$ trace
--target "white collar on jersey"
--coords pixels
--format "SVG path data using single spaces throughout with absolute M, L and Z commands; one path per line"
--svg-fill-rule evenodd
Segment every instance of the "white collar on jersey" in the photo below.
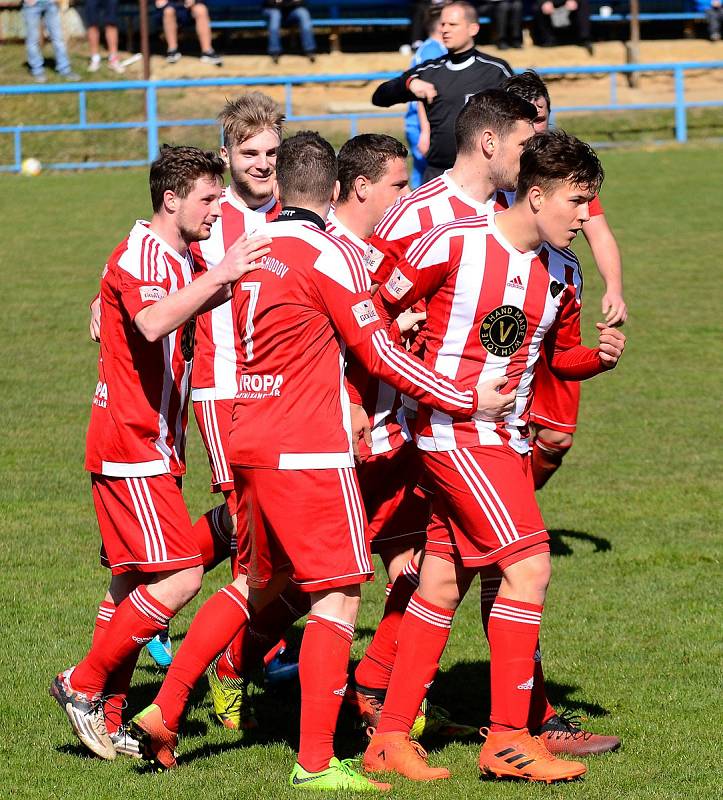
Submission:
M 445 183 L 452 194 L 475 209 L 477 215 L 480 216 L 493 212 L 494 207 L 495 194 L 487 203 L 481 203 L 467 195 L 450 176 L 450 170 L 447 170 L 442 173 L 441 178 Z
M 137 220 L 134 225 L 130 233 L 130 237 L 136 238 L 142 238 L 146 236 L 151 236 L 160 246 L 162 251 L 164 251 L 179 263 L 189 258 L 190 249 L 185 256 L 180 254 L 163 239 L 150 229 L 150 222 L 143 220 Z
M 333 226 L 334 229 L 329 232 L 338 237 L 345 236 L 353 242 L 358 247 L 362 250 L 365 251 L 368 245 L 364 240 L 359 237 L 341 222 L 335 214 L 333 209 L 329 211 L 327 218 L 327 222 L 329 226 Z
M 512 255 L 518 257 L 522 257 L 531 259 L 539 255 L 544 246 L 544 242 L 534 250 L 526 251 L 522 251 L 512 245 L 504 236 L 499 229 L 495 220 L 496 214 L 502 212 L 497 212 L 489 215 L 488 220 L 488 225 L 496 241 L 507 251 Z
M 245 203 L 235 196 L 230 186 L 226 186 L 223 193 L 223 199 L 239 211 L 252 211 L 256 213 L 264 214 L 273 209 L 276 203 L 276 198 L 272 195 L 270 199 L 263 205 L 255 209 L 250 209 Z

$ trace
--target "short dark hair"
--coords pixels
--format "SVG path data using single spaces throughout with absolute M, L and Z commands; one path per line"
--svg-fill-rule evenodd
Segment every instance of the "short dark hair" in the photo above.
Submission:
M 328 202 L 331 197 L 337 177 L 337 162 L 334 150 L 330 143 L 316 132 L 310 131 L 301 131 L 283 141 L 278 150 L 276 168 L 276 176 L 282 205 L 296 203 L 300 201 L 315 202 Z
M 523 199 L 532 186 L 538 186 L 546 193 L 553 190 L 561 183 L 568 182 L 586 189 L 592 194 L 598 194 L 604 178 L 604 171 L 596 153 L 589 145 L 559 129 L 552 129 L 544 132 L 537 133 L 526 142 L 521 155 L 517 192 L 517 198 Z
M 153 211 L 158 212 L 162 209 L 164 191 L 171 190 L 179 197 L 184 198 L 188 196 L 198 178 L 206 176 L 213 176 L 223 181 L 225 165 L 217 153 L 188 146 L 172 146 L 163 144 L 157 159 L 151 163 L 149 181 Z
M 501 86 L 502 89 L 532 103 L 539 97 L 543 97 L 547 101 L 548 111 L 551 107 L 550 96 L 546 84 L 536 71 L 530 69 L 518 75 L 513 75 L 505 80 Z
M 428 37 L 433 33 L 440 20 L 443 5 L 441 4 L 435 4 L 429 5 L 424 14 L 424 29 Z
M 444 5 L 442 10 L 449 7 L 460 7 L 462 10 L 468 23 L 478 22 L 478 11 L 474 4 L 465 0 L 451 0 Z
M 378 183 L 385 174 L 389 162 L 395 159 L 406 159 L 408 155 L 408 150 L 402 143 L 393 137 L 385 134 L 362 134 L 349 139 L 341 148 L 338 155 L 338 177 L 340 184 L 339 202 L 345 201 L 351 193 L 357 177 L 364 176 L 373 184 Z
M 533 121 L 537 116 L 537 109 L 528 101 L 500 89 L 489 89 L 472 96 L 459 114 L 455 124 L 455 139 L 458 153 L 473 151 L 477 136 L 485 129 L 492 130 L 502 138 L 508 135 L 518 121 Z

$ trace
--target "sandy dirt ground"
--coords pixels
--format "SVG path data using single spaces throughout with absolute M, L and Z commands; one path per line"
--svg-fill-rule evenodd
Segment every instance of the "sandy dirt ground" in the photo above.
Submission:
M 321 54 L 314 65 L 301 56 L 285 55 L 277 66 L 264 56 L 229 56 L 221 69 L 201 64 L 195 57 L 184 57 L 178 64 L 170 65 L 159 55 L 152 59 L 152 76 L 157 79 L 219 77 L 243 77 L 369 73 L 378 71 L 401 72 L 408 66 L 409 57 L 395 53 L 339 54 Z M 500 53 L 493 47 L 488 48 L 490 54 L 504 56 L 514 68 L 626 64 L 626 49 L 622 41 L 597 42 L 593 58 L 579 47 L 537 48 L 529 45 L 522 50 Z M 299 114 L 365 112 L 373 109 L 369 100 L 377 82 L 350 81 L 335 85 L 295 87 L 293 91 L 293 112 Z M 708 62 L 723 59 L 723 43 L 712 43 L 703 39 L 641 42 L 639 63 Z M 553 106 L 608 103 L 611 91 L 611 79 L 609 75 L 579 76 L 548 77 Z M 624 75 L 617 76 L 616 87 L 619 102 L 664 102 L 674 98 L 673 78 L 671 73 L 641 74 L 637 87 L 631 87 Z M 686 96 L 691 100 L 723 100 L 723 70 L 692 70 L 686 74 Z M 194 100 L 187 95 L 174 101 L 175 110 L 192 112 Z M 233 90 L 204 90 L 205 99 L 221 100 Z M 279 100 L 283 99 L 283 87 L 263 89 Z M 139 64 L 130 69 L 140 71 Z

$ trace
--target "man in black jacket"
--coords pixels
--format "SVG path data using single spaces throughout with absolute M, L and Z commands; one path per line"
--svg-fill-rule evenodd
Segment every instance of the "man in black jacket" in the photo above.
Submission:
M 379 86 L 372 97 L 374 105 L 385 107 L 418 99 L 424 102 L 431 129 L 431 138 L 424 178 L 425 182 L 437 176 L 454 164 L 456 153 L 454 129 L 456 118 L 470 96 L 484 90 L 497 87 L 512 74 L 512 69 L 506 61 L 482 53 L 474 47 L 474 39 L 479 29 L 475 7 L 470 3 L 458 0 L 443 8 L 440 22 L 443 42 L 448 51 L 444 56 L 426 62 Z

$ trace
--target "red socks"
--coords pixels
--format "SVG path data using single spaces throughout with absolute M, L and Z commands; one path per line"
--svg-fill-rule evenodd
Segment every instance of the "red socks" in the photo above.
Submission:
M 223 524 L 223 512 L 225 507 L 222 503 L 205 513 L 193 526 L 193 532 L 196 543 L 202 553 L 204 571 L 208 572 L 224 560 L 230 556 L 232 534 L 225 530 Z
M 154 703 L 161 708 L 164 724 L 173 731 L 177 731 L 190 693 L 198 680 L 213 660 L 248 621 L 249 613 L 245 598 L 232 584 L 220 590 L 205 602 L 196 614 L 180 648 L 173 661 Z
M 301 717 L 298 762 L 306 771 L 315 772 L 327 769 L 333 754 L 333 740 L 340 708 L 345 691 L 349 657 L 354 628 L 350 623 L 317 615 L 309 615 L 305 629 L 300 653 L 299 670 L 301 689 Z
M 491 680 L 491 700 L 490 731 L 526 728 L 528 722 L 534 678 L 535 665 L 534 656 L 538 645 L 542 606 L 499 597 L 494 604 L 490 614 L 488 631 L 491 656 L 490 668 Z
M 411 559 L 400 573 L 389 591 L 384 609 L 384 613 L 372 640 L 364 655 L 356 668 L 354 678 L 357 685 L 369 689 L 386 689 L 389 684 L 396 657 L 399 628 L 409 601 L 419 583 L 419 567 Z
M 439 668 L 439 662 L 449 637 L 454 611 L 434 605 L 423 599 L 415 592 L 409 601 L 399 629 L 397 654 L 394 667 L 377 733 L 409 732 L 422 702 Z
M 133 655 L 138 653 L 143 645 L 161 631 L 165 629 L 174 613 L 152 597 L 145 586 L 139 586 L 119 605 L 109 622 L 104 636 L 94 635 L 93 644 L 85 659 L 76 666 L 71 678 L 72 687 L 91 696 L 104 692 L 109 676 L 117 670 Z
M 533 443 L 532 452 L 532 472 L 535 490 L 542 489 L 549 479 L 557 470 L 560 466 L 563 459 L 570 447 L 549 442 L 538 437 Z

